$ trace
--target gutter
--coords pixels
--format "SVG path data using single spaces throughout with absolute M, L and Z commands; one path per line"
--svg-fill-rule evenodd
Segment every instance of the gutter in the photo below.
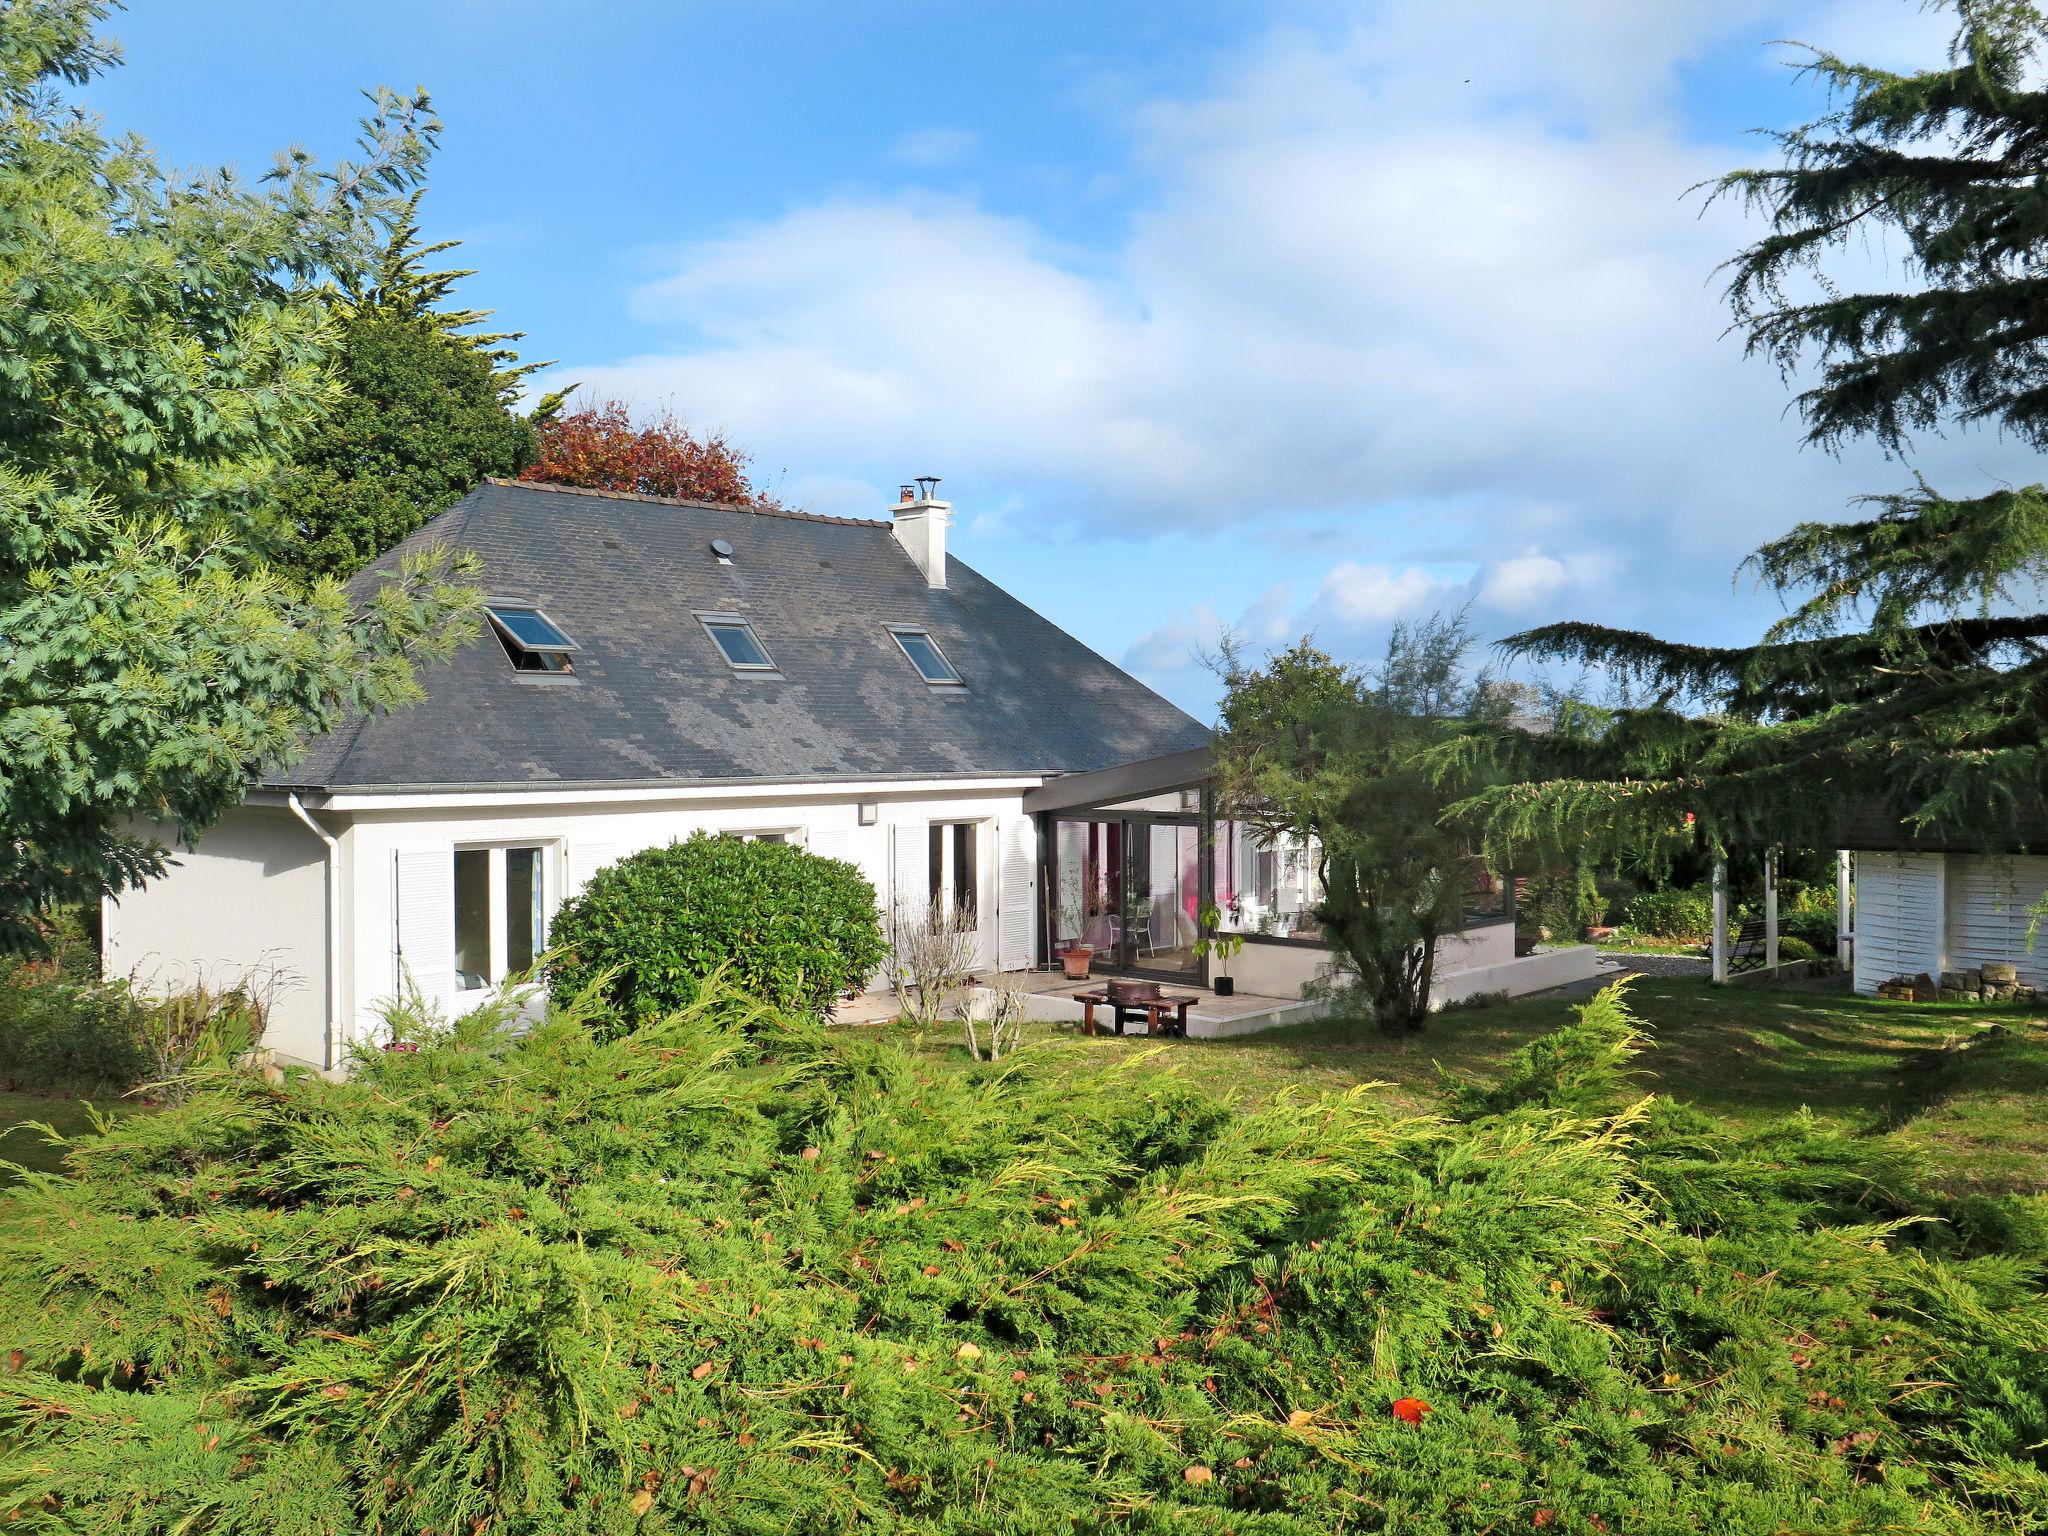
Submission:
M 325 951 L 326 955 L 325 1042 L 325 1068 L 332 1072 L 338 1063 L 341 984 L 341 954 L 338 887 L 340 846 L 338 839 L 315 821 L 305 808 L 296 790 L 286 795 L 286 804 L 296 817 L 325 844 Z

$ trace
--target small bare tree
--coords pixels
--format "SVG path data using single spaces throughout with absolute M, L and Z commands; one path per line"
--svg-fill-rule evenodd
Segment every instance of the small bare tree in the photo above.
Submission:
M 962 1014 L 970 1056 L 977 1060 L 996 1061 L 1014 1052 L 1022 1042 L 1025 995 L 1009 977 L 998 974 L 989 986 L 982 989 L 980 1003 L 962 1008 Z
M 969 979 L 975 967 L 979 925 L 973 908 L 958 908 L 948 911 L 937 905 L 911 912 L 899 907 L 891 913 L 891 942 L 883 973 L 896 994 L 905 1017 L 925 1027 L 939 1022 L 949 1003 Z

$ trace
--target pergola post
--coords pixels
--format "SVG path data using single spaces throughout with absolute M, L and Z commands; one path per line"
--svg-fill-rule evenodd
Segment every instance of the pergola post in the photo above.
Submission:
M 1766 972 L 1774 972 L 1779 964 L 1778 864 L 1780 851 L 1775 844 L 1765 850 L 1764 870 L 1765 946 L 1764 964 Z
M 1837 884 L 1837 927 L 1836 952 L 1838 968 L 1852 972 L 1854 957 L 1854 929 L 1852 917 L 1853 891 L 1853 879 L 1852 852 L 1838 849 Z
M 1717 856 L 1714 863 L 1712 881 L 1712 909 L 1713 913 L 1711 975 L 1712 982 L 1723 983 L 1728 979 L 1729 938 L 1728 933 L 1728 871 L 1725 857 Z

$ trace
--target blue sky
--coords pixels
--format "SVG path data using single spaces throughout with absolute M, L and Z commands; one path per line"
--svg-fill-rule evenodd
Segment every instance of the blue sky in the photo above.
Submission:
M 1888 64 L 1932 63 L 1947 29 L 1911 0 L 1578 0 L 1559 6 L 1468 0 L 1266 4 L 1165 0 L 1030 5 L 354 0 L 345 26 L 289 5 L 183 0 L 116 15 L 128 62 L 87 93 L 112 126 L 142 132 L 174 163 L 261 166 L 285 143 L 344 149 L 366 85 L 427 86 L 447 126 L 425 210 L 429 236 L 464 240 L 465 302 L 493 308 L 568 380 L 725 431 L 755 454 L 757 479 L 813 511 L 879 516 L 902 478 L 936 472 L 957 508 L 956 553 L 1201 715 L 1213 707 L 1214 682 L 1193 659 L 1228 624 L 1262 647 L 1310 631 L 1339 655 L 1371 655 L 1395 621 L 1465 604 L 1487 638 L 1550 619 L 1582 617 L 1709 641 L 1750 637 L 1776 607 L 1731 580 L 1742 553 L 1799 517 L 1843 515 L 1850 495 L 1902 484 L 1906 468 L 1857 450 L 1838 461 L 1801 447 L 1781 380 L 1729 338 L 1712 271 L 1755 227 L 1684 193 L 1694 182 L 1767 153 L 1746 130 L 1798 121 L 1817 107 L 1770 40 L 1795 36 Z M 1968 437 L 1925 444 L 1913 463 L 1952 491 L 2040 473 L 2010 445 Z

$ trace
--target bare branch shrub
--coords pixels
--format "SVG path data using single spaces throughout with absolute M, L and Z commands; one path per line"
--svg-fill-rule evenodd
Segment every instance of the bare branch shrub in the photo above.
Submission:
M 1021 1043 L 1025 1017 L 1024 1008 L 1026 995 L 1008 976 L 998 973 L 987 987 L 981 989 L 979 1002 L 961 1009 L 970 1055 L 977 1060 L 996 1061 L 1014 1052 Z
M 897 906 L 891 913 L 889 950 L 883 962 L 884 975 L 907 1019 L 925 1027 L 939 1023 L 949 1003 L 970 978 L 975 968 L 979 923 L 972 907 L 948 911 L 935 906 L 911 912 Z

